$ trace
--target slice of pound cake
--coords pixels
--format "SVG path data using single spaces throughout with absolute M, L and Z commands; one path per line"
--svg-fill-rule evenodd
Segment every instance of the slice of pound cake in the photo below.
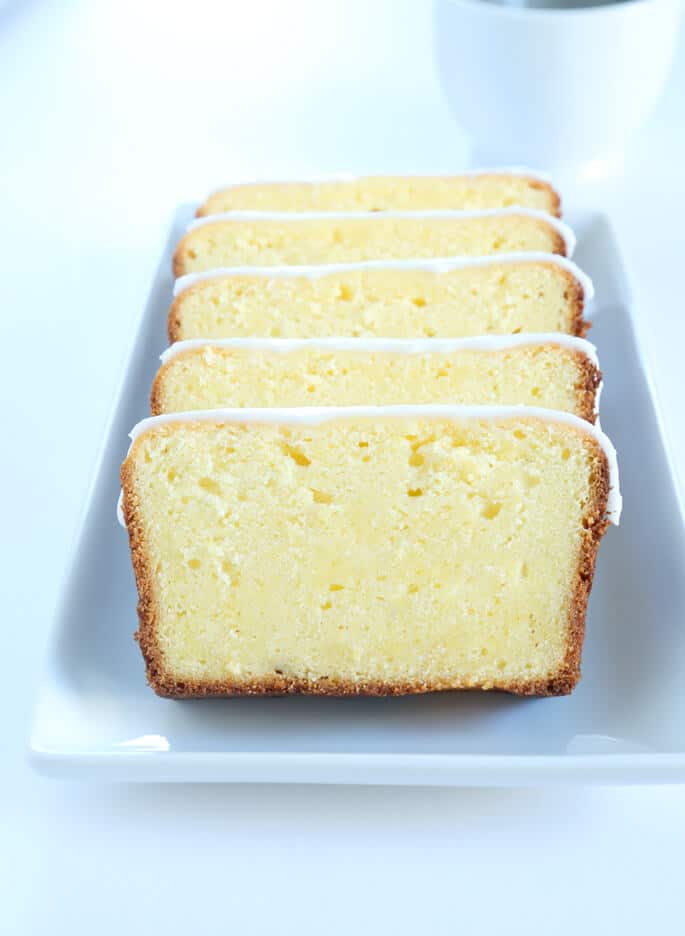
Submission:
M 539 209 L 558 216 L 560 212 L 560 197 L 550 183 L 530 170 L 475 172 L 452 176 L 373 176 L 298 182 L 257 183 L 234 185 L 213 193 L 197 211 L 198 217 L 234 210 L 325 211 L 356 210 L 373 211 L 394 209 L 415 210 L 447 208 L 477 210 L 519 206 Z
M 526 332 L 558 332 L 582 337 L 588 326 L 584 319 L 585 303 L 593 297 L 592 282 L 572 262 L 562 257 L 538 254 L 463 259 L 387 261 L 314 267 L 236 268 L 186 276 L 176 281 L 175 298 L 167 318 L 170 342 L 195 338 L 356 336 L 414 338 L 429 337 L 459 337 Z
M 409 341 L 400 339 L 232 339 L 210 343 L 202 341 L 176 343 L 166 353 L 152 388 L 151 409 L 154 414 L 234 407 L 419 404 L 433 403 L 531 405 L 575 413 L 579 417 L 594 421 L 601 377 L 594 347 L 582 339 L 556 335 L 517 336 L 466 339 Z
M 421 212 L 297 213 L 232 212 L 195 220 L 175 251 L 173 266 L 175 276 L 227 266 L 250 265 L 324 264 L 370 260 L 457 256 L 476 256 L 523 251 L 538 251 L 571 256 L 575 240 L 569 228 L 553 216 L 527 209 L 503 209 L 494 211 L 472 212 L 447 211 Z
M 388 408 L 236 410 L 158 417 L 140 423 L 122 470 L 123 505 L 139 592 L 139 639 L 151 685 L 161 695 L 176 697 L 267 693 L 396 694 L 470 688 L 499 689 L 530 695 L 569 693 L 579 678 L 585 614 L 597 548 L 608 518 L 618 519 L 620 499 L 613 447 L 597 428 L 568 414 L 523 408 L 392 407 Z

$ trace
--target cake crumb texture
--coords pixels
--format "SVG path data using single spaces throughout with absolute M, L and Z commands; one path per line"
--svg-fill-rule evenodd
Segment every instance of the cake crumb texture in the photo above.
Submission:
M 169 312 L 168 327 L 170 342 L 193 338 L 350 336 L 359 337 L 442 338 L 529 332 L 558 332 L 582 337 L 589 328 L 583 318 L 584 296 L 581 284 L 567 271 L 545 261 L 523 261 L 449 270 L 443 273 L 405 269 L 379 269 L 329 273 L 313 278 L 302 276 L 277 277 L 240 275 L 209 278 L 184 289 L 176 298 Z
M 221 219 L 189 229 L 175 251 L 173 266 L 176 276 L 224 267 L 326 264 L 388 259 L 433 258 L 456 256 L 477 256 L 528 251 L 565 255 L 566 247 L 563 237 L 549 221 L 541 217 L 514 214 L 468 217 L 396 217 L 381 215 L 369 218 L 322 217 L 318 218 L 296 217 L 291 218 Z
M 154 382 L 151 395 L 152 414 L 239 407 L 351 406 L 356 405 L 431 404 L 529 405 L 569 412 L 594 423 L 600 373 L 584 353 L 552 343 L 544 345 L 524 345 L 489 351 L 463 349 L 452 352 L 428 351 L 417 353 L 359 350 L 344 350 L 310 346 L 284 352 L 264 345 L 260 348 L 207 345 L 181 351 L 161 367 Z
M 532 176 L 504 173 L 484 173 L 479 175 L 394 177 L 382 176 L 314 182 L 265 183 L 235 185 L 213 193 L 198 210 L 198 217 L 234 210 L 331 211 L 423 210 L 442 209 L 478 210 L 511 207 L 529 207 L 560 216 L 560 197 L 549 183 Z
M 175 422 L 154 425 L 137 438 L 122 468 L 123 504 L 139 592 L 140 640 L 151 685 L 160 695 L 182 696 L 304 692 L 324 694 L 396 694 L 447 689 L 500 689 L 523 694 L 559 694 L 571 691 L 579 676 L 585 612 L 598 543 L 605 528 L 609 467 L 599 443 L 576 428 L 523 415 L 515 418 L 456 421 L 429 417 L 338 418 L 318 425 Z

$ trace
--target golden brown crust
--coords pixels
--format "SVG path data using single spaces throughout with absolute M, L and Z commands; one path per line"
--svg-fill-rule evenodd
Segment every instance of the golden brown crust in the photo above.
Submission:
M 150 410 L 153 417 L 164 413 L 166 408 L 165 405 L 163 390 L 165 374 L 168 367 L 168 362 L 159 368 L 153 382 L 150 393 Z
M 494 683 L 490 685 L 462 682 L 458 684 L 453 680 L 448 683 L 433 682 L 391 683 L 365 681 L 353 682 L 325 678 L 311 680 L 275 675 L 253 681 L 233 682 L 228 680 L 203 682 L 190 680 L 179 680 L 157 667 L 157 661 L 151 663 L 146 656 L 141 637 L 142 629 L 136 636 L 146 659 L 148 683 L 159 696 L 178 699 L 187 698 L 304 695 L 335 697 L 357 696 L 382 697 L 426 694 L 436 692 L 497 691 L 523 696 L 555 696 L 569 694 L 577 684 L 580 674 L 569 674 L 565 670 L 558 675 L 546 680 Z
M 592 497 L 583 521 L 584 530 L 569 613 L 568 639 L 566 656 L 558 673 L 549 680 L 547 695 L 559 695 L 570 694 L 581 677 L 581 656 L 585 633 L 585 624 L 587 605 L 592 585 L 599 544 L 609 524 L 606 515 L 610 483 L 609 461 L 601 449 L 598 474 L 593 480 Z
M 560 218 L 562 214 L 561 205 L 561 199 L 559 194 L 555 188 L 549 183 L 532 177 L 528 177 L 530 187 L 534 189 L 546 191 L 550 199 L 550 205 L 548 209 L 549 213 L 556 217 Z
M 546 229 L 551 238 L 551 244 L 550 251 L 551 253 L 566 257 L 567 255 L 567 245 L 565 240 L 561 233 L 554 228 L 549 222 L 541 220 L 538 223 Z
M 167 322 L 167 331 L 170 344 L 183 339 L 182 328 L 183 330 L 183 306 L 190 292 L 202 287 L 202 283 L 199 283 L 179 293 L 174 299 L 169 310 Z
M 140 647 L 146 666 L 148 682 L 156 691 L 157 674 L 164 674 L 162 654 L 156 636 L 156 626 L 158 614 L 154 594 L 153 581 L 148 559 L 149 552 L 146 546 L 138 499 L 134 483 L 134 461 L 133 456 L 137 443 L 134 442 L 128 455 L 121 468 L 122 502 L 123 515 L 128 532 L 132 563 L 139 597 L 138 606 L 139 629 L 135 635 Z
M 523 696 L 555 696 L 569 694 L 580 679 L 581 655 L 584 638 L 586 608 L 592 584 L 599 543 L 608 526 L 606 515 L 610 477 L 608 459 L 598 443 L 594 443 L 598 454 L 598 469 L 591 481 L 591 498 L 583 519 L 583 532 L 569 610 L 567 650 L 559 670 L 545 679 L 489 682 L 485 684 L 460 680 L 386 683 L 379 681 L 354 682 L 327 678 L 307 680 L 276 673 L 256 680 L 206 680 L 180 679 L 167 671 L 156 634 L 158 611 L 138 501 L 134 484 L 134 453 L 140 439 L 134 442 L 121 470 L 124 518 L 128 530 L 132 561 L 139 597 L 138 608 L 139 628 L 135 635 L 145 661 L 148 683 L 158 695 L 170 698 L 189 698 L 193 697 L 296 694 L 326 696 L 395 696 L 439 691 L 496 690 Z
M 566 283 L 564 297 L 571 311 L 571 316 L 568 333 L 577 337 L 585 337 L 592 325 L 583 318 L 585 307 L 585 293 L 581 282 L 569 271 L 552 264 L 547 264 L 554 267 L 564 279 Z
M 188 243 L 189 235 L 193 232 L 187 232 L 180 240 L 175 250 L 172 261 L 172 271 L 175 278 L 183 275 L 188 272 L 186 268 L 188 249 Z
M 574 351 L 573 353 L 579 372 L 579 376 L 575 387 L 577 412 L 580 417 L 592 423 L 597 421 L 597 396 L 602 380 L 602 373 L 582 351 Z

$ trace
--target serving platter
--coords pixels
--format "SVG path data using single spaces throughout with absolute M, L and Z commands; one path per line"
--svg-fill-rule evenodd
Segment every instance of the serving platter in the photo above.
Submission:
M 679 491 L 639 339 L 639 312 L 634 310 L 617 243 L 607 218 L 593 211 L 571 213 L 568 219 L 578 238 L 574 260 L 595 280 L 591 341 L 597 345 L 605 379 L 600 422 L 619 452 L 624 510 L 620 527 L 609 530 L 602 544 L 588 613 L 582 682 L 570 697 L 526 700 L 500 694 L 458 693 L 386 699 L 253 698 L 174 701 L 157 698 L 146 685 L 142 660 L 134 640 L 136 596 L 126 536 L 116 519 L 120 464 L 127 450 L 129 429 L 148 413 L 148 392 L 166 341 L 166 318 L 172 294 L 171 254 L 193 211 L 186 205 L 179 210 L 130 351 L 66 573 L 43 674 L 29 746 L 29 759 L 39 771 L 55 776 L 130 781 L 184 781 L 471 785 L 517 785 L 568 782 L 643 783 L 685 781 L 685 529 Z

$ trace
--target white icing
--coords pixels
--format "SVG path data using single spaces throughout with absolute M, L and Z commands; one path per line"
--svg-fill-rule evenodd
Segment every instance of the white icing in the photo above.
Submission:
M 529 208 L 503 208 L 471 211 L 459 210 L 382 211 L 318 212 L 229 211 L 194 219 L 186 230 L 191 231 L 204 226 L 229 221 L 269 221 L 291 222 L 313 220 L 366 220 L 371 222 L 389 219 L 472 219 L 494 217 L 524 216 L 544 221 L 555 229 L 564 240 L 566 256 L 571 257 L 576 246 L 576 238 L 570 227 L 562 221 L 545 212 Z
M 501 335 L 441 339 L 435 338 L 412 339 L 331 337 L 302 339 L 280 338 L 255 338 L 193 339 L 176 342 L 164 351 L 159 360 L 165 363 L 186 351 L 209 347 L 287 353 L 305 349 L 317 349 L 333 351 L 376 352 L 419 354 L 424 353 L 454 353 L 462 350 L 483 351 L 496 351 L 519 347 L 555 345 L 583 353 L 595 367 L 599 366 L 596 346 L 584 339 L 559 333 L 531 333 L 529 334 Z
M 604 387 L 604 381 L 600 380 L 599 384 L 596 389 L 594 415 L 597 417 L 595 421 L 596 425 L 600 426 L 599 418 L 600 406 L 600 401 L 601 397 Z
M 563 256 L 541 252 L 516 252 L 476 257 L 421 258 L 398 260 L 374 260 L 340 264 L 260 267 L 240 266 L 216 268 L 208 271 L 186 274 L 175 280 L 173 292 L 174 297 L 197 283 L 211 279 L 235 276 L 248 276 L 270 278 L 284 278 L 299 277 L 313 279 L 336 274 L 343 274 L 358 271 L 387 270 L 416 270 L 439 274 L 470 267 L 484 267 L 500 264 L 509 264 L 541 262 L 557 266 L 572 275 L 580 284 L 586 300 L 590 301 L 594 296 L 593 281 L 574 262 Z
M 440 418 L 454 420 L 500 420 L 530 417 L 548 422 L 567 425 L 592 438 L 601 446 L 606 455 L 609 468 L 609 493 L 607 507 L 608 520 L 618 526 L 622 507 L 616 451 L 608 437 L 596 426 L 570 413 L 534 407 L 516 406 L 484 406 L 432 404 L 428 405 L 410 405 L 378 406 L 221 409 L 169 414 L 146 418 L 137 424 L 129 434 L 132 442 L 144 433 L 161 425 L 182 422 L 248 423 L 318 425 L 336 419 L 401 417 L 408 418 Z M 119 521 L 123 524 L 120 498 L 118 509 Z

